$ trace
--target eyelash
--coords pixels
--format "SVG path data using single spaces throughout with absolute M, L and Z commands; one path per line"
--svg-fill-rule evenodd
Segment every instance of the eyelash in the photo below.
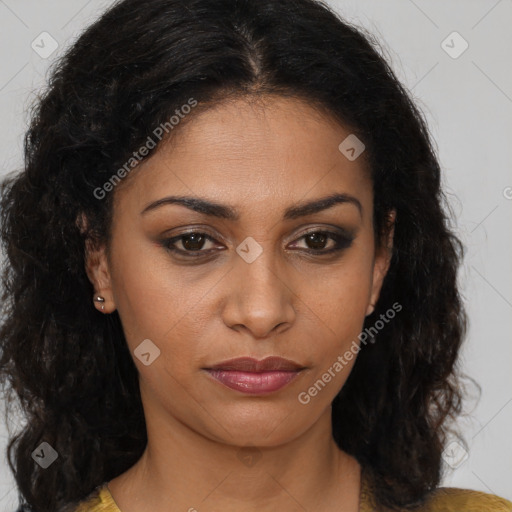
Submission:
M 306 253 L 318 256 L 322 256 L 343 251 L 344 250 L 351 246 L 354 237 L 350 235 L 343 235 L 335 232 L 319 230 L 315 230 L 306 233 L 301 236 L 297 240 L 303 239 L 309 235 L 314 234 L 318 234 L 327 235 L 328 239 L 334 240 L 336 244 L 333 248 L 327 250 L 303 249 Z M 203 252 L 203 256 L 216 251 L 215 249 L 207 250 L 185 251 L 172 246 L 181 239 L 191 235 L 201 235 L 207 240 L 214 242 L 217 240 L 205 233 L 198 231 L 191 231 L 171 238 L 162 240 L 160 243 L 167 251 L 185 256 L 187 258 L 194 258 L 201 257 Z

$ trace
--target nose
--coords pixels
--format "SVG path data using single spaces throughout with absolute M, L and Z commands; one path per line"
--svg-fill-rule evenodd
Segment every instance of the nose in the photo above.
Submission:
M 288 329 L 295 320 L 296 313 L 294 307 L 294 301 L 296 296 L 293 292 L 293 286 L 283 267 L 275 261 L 270 250 L 264 250 L 256 260 L 250 263 L 237 256 L 234 263 L 235 267 L 229 274 L 229 285 L 226 289 L 227 295 L 222 314 L 225 325 L 236 330 L 248 330 L 254 338 L 265 338 L 272 334 Z

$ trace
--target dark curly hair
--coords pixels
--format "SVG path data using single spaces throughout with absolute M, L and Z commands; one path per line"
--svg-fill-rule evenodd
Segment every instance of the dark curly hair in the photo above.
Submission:
M 404 309 L 376 335 L 378 340 L 361 350 L 351 374 L 332 404 L 333 435 L 340 448 L 354 456 L 370 476 L 378 502 L 389 507 L 414 506 L 439 485 L 443 473 L 442 451 L 455 418 L 462 413 L 462 385 L 456 359 L 468 326 L 456 276 L 464 252 L 451 224 L 451 211 L 441 186 L 441 172 L 424 116 L 392 71 L 373 36 L 343 21 L 327 4 L 312 0 L 126 0 L 117 2 L 90 26 L 52 67 L 48 88 L 40 95 L 31 112 L 31 123 L 25 137 L 25 164 L 24 171 L 7 176 L 1 187 L 1 233 L 3 248 L 0 380 L 9 408 L 18 403 L 28 423 L 8 443 L 8 461 L 16 479 L 22 508 L 39 512 L 63 510 L 87 496 L 96 486 L 126 471 L 143 454 L 147 437 L 136 368 L 126 343 L 118 313 L 102 316 L 90 302 L 94 291 L 85 271 L 84 248 L 87 238 L 96 244 L 109 243 L 114 191 L 99 200 L 96 193 L 162 123 L 193 96 L 199 104 L 187 118 L 228 98 L 271 94 L 301 99 L 332 116 L 364 142 L 374 188 L 374 225 L 376 244 L 384 244 L 389 210 L 396 209 L 393 256 L 375 311 L 365 319 L 365 329 L 397 301 Z M 32 451 L 45 440 L 61 455 L 57 462 L 44 471 L 31 458 Z M 78 220 L 85 215 L 87 230 Z

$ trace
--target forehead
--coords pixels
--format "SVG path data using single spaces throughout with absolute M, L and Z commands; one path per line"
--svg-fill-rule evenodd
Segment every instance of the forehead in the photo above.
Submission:
M 273 96 L 256 99 L 240 99 L 218 104 L 212 108 L 191 115 L 168 141 L 164 142 L 151 157 L 139 165 L 135 174 L 127 178 L 134 184 L 119 192 L 130 195 L 129 200 L 142 210 L 145 204 L 166 194 L 180 194 L 219 198 L 228 203 L 266 208 L 279 204 L 280 199 L 287 202 L 334 192 L 347 192 L 364 196 L 370 193 L 371 185 L 364 155 L 352 161 L 346 158 L 338 146 L 352 133 L 326 114 L 312 107 L 303 100 Z

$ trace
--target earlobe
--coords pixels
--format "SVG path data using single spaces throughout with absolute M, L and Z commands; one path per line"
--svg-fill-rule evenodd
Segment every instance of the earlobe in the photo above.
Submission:
M 372 314 L 375 309 L 375 308 L 374 304 L 369 304 L 366 312 L 365 316 L 368 316 Z
M 76 225 L 85 239 L 84 253 L 85 257 L 85 270 L 90 282 L 94 288 L 94 295 L 92 299 L 95 307 L 102 312 L 107 313 L 113 312 L 116 308 L 113 296 L 109 266 L 105 245 L 94 244 L 92 240 L 87 234 L 88 228 L 88 220 L 86 214 L 82 212 L 76 217 Z
M 106 253 L 106 248 L 102 246 L 98 248 L 93 246 L 91 241 L 87 238 L 85 252 L 86 256 L 85 261 L 86 272 L 89 279 L 94 288 L 94 295 L 92 299 L 95 307 L 102 312 L 107 313 L 112 313 L 116 308 L 113 296 L 108 260 Z

